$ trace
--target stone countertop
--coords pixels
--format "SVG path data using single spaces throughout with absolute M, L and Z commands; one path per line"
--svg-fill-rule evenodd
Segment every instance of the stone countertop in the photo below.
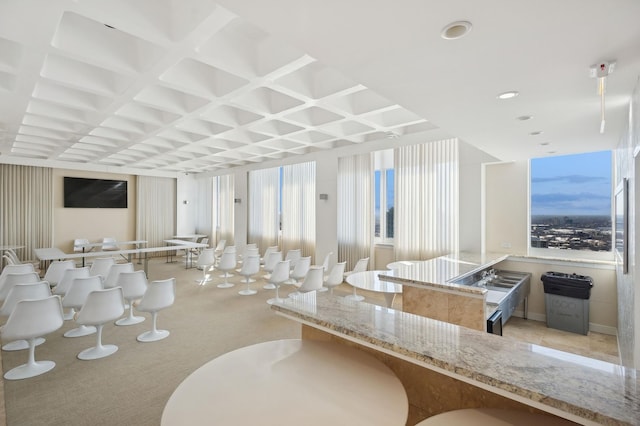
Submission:
M 363 302 L 353 302 L 330 294 L 310 292 L 294 299 L 287 299 L 271 306 L 278 314 L 396 356 L 549 412 L 583 424 L 640 425 L 640 372 L 617 365 L 477 331 L 447 323 Z
M 429 260 L 413 262 L 412 265 L 396 269 L 389 273 L 380 275 L 380 280 L 393 282 L 414 287 L 430 287 L 481 295 L 486 293 L 485 289 L 481 288 L 455 284 L 449 281 L 469 275 L 486 268 L 506 259 L 509 255 L 505 254 L 487 253 L 483 254 L 477 253 L 460 252 L 443 256 Z

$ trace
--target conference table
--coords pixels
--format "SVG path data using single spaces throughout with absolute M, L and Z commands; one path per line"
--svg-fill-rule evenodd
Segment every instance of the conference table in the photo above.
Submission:
M 401 382 L 389 367 L 368 353 L 333 342 L 295 339 L 285 339 L 254 344 L 224 354 L 208 362 L 192 373 L 176 388 L 164 408 L 160 426 L 251 425 L 291 425 L 324 426 L 333 424 L 382 426 L 405 425 L 408 414 L 408 399 Z
M 379 274 L 393 275 L 393 271 L 385 270 L 374 270 L 372 271 L 365 271 L 352 273 L 346 277 L 346 282 L 352 286 L 361 289 L 370 291 L 383 293 L 388 308 L 391 308 L 396 295 L 402 293 L 402 285 L 395 283 L 379 280 Z M 353 295 L 349 295 L 344 298 L 351 299 Z
M 57 260 L 79 259 L 85 257 L 109 257 L 115 255 L 143 255 L 144 270 L 148 275 L 148 257 L 150 253 L 155 253 L 169 251 L 183 250 L 186 248 L 197 248 L 206 247 L 206 244 L 192 242 L 183 241 L 179 245 L 170 245 L 158 247 L 151 247 L 130 249 L 102 251 L 94 251 L 83 253 L 66 253 L 59 249 L 54 247 L 46 248 L 38 248 L 34 250 L 36 256 L 40 261 L 45 262 L 45 266 L 52 261 Z
M 173 239 L 162 240 L 168 245 L 179 246 L 184 246 L 187 244 L 191 244 L 195 243 L 182 238 L 175 238 Z M 192 268 L 193 266 L 192 257 L 191 246 L 188 248 L 185 247 L 185 269 L 188 269 L 190 264 Z M 175 262 L 173 259 L 173 251 L 167 251 L 167 263 L 171 263 Z M 204 248 L 208 247 L 208 244 L 198 243 L 194 244 L 201 244 L 197 247 L 201 248 L 204 247 Z M 177 255 L 177 249 L 176 251 L 176 257 Z
M 106 244 L 114 246 L 129 245 L 135 245 L 136 248 L 140 248 L 140 245 L 146 244 L 148 242 L 145 240 L 134 240 L 130 241 L 112 241 L 107 243 L 103 242 L 87 243 L 82 243 L 74 244 L 74 249 L 77 247 L 82 249 L 82 253 L 86 253 L 88 251 L 85 249 L 89 248 L 89 252 L 96 247 L 100 247 Z M 82 261 L 82 266 L 85 266 L 85 259 L 83 256 Z M 107 250 L 112 252 L 116 250 Z M 130 257 L 129 255 L 128 261 L 130 261 Z

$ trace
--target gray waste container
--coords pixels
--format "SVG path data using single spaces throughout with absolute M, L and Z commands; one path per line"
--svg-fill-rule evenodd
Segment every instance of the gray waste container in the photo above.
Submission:
M 540 276 L 544 287 L 545 297 L 546 319 L 548 327 L 586 335 L 589 330 L 589 304 L 590 292 L 593 285 L 593 281 L 591 277 L 581 275 L 556 272 L 548 272 Z

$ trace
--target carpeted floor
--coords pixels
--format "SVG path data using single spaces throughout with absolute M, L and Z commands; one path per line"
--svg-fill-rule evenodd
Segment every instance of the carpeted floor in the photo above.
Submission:
M 237 293 L 242 287 L 238 285 L 228 289 L 217 288 L 219 271 L 215 271 L 215 282 L 201 287 L 194 281 L 202 276 L 202 272 L 195 269 L 184 269 L 184 263 L 167 264 L 164 259 L 156 258 L 149 263 L 149 280 L 177 277 L 177 295 L 175 305 L 159 313 L 158 328 L 167 329 L 172 333 L 166 340 L 150 343 L 138 343 L 135 336 L 151 328 L 150 314 L 143 314 L 147 319 L 140 324 L 124 327 L 109 324 L 104 329 L 103 344 L 118 344 L 119 350 L 113 355 L 99 360 L 83 361 L 76 358 L 77 352 L 95 345 L 95 335 L 76 338 L 64 338 L 61 334 L 75 326 L 69 321 L 58 331 L 47 336 L 47 341 L 36 349 L 36 360 L 52 360 L 56 362 L 55 370 L 31 379 L 4 382 L 7 426 L 72 425 L 159 425 L 163 408 L 170 395 L 183 379 L 206 362 L 225 352 L 254 343 L 283 338 L 299 338 L 301 325 L 276 315 L 265 302 L 274 295 L 274 290 L 263 290 L 261 281 L 252 285 L 260 291 L 254 296 L 241 296 Z M 27 351 L 9 352 L 3 351 L 2 362 L 4 371 L 26 362 Z M 285 286 L 282 295 L 289 294 L 291 287 Z M 236 275 L 230 281 L 239 283 L 241 277 Z

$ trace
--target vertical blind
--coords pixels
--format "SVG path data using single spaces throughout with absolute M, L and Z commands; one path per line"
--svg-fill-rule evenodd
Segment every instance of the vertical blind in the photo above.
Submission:
M 394 153 L 395 183 L 395 244 L 396 258 L 405 260 L 414 259 L 428 259 L 458 250 L 459 217 L 458 212 L 458 182 L 459 178 L 458 145 L 457 138 L 397 148 Z
M 143 240 L 147 240 L 147 247 L 158 247 L 164 245 L 164 240 L 173 235 L 174 235 L 176 226 L 176 179 L 172 178 L 168 178 L 144 176 L 137 176 L 137 181 L 136 230 L 136 239 Z
M 256 243 L 261 253 L 268 247 L 278 245 L 279 225 L 279 219 L 278 215 L 279 207 L 279 168 L 266 169 L 251 171 L 249 173 L 249 209 L 248 232 L 248 243 Z
M 25 247 L 17 253 L 24 259 L 35 259 L 34 248 L 51 247 L 53 239 L 53 170 L 49 168 L 4 164 L 0 164 L 0 245 L 19 245 Z
M 213 210 L 217 216 L 217 220 L 213 222 L 216 226 L 217 232 L 216 245 L 219 240 L 225 239 L 227 246 L 234 245 L 234 176 L 232 175 L 219 176 L 214 178 L 213 191 Z
M 359 259 L 371 256 L 372 244 L 372 216 L 373 212 L 372 203 L 373 194 L 372 175 L 372 154 L 368 153 L 360 155 L 338 158 L 338 183 L 337 202 L 338 216 L 337 220 L 338 230 L 338 260 L 347 262 L 346 269 L 351 271 Z
M 301 249 L 302 256 L 315 256 L 315 233 L 316 217 L 315 213 L 316 187 L 315 183 L 316 175 L 315 161 L 297 164 L 284 166 L 282 175 L 283 179 L 282 186 L 282 251 L 286 253 L 289 249 Z

